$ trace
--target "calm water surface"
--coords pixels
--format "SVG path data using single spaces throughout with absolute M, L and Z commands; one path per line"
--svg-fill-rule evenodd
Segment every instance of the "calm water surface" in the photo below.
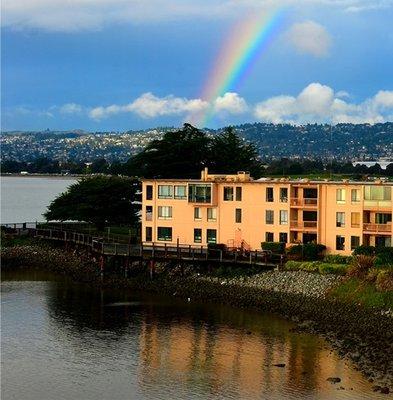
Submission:
M 277 317 L 216 305 L 196 303 L 119 291 L 103 291 L 81 284 L 66 282 L 44 273 L 34 272 L 3 273 L 2 293 L 2 399 L 87 399 L 309 399 L 386 399 L 386 396 L 372 393 L 370 384 L 349 364 L 339 359 L 326 342 L 316 336 L 290 333 L 291 324 Z M 343 381 L 335 386 L 326 381 L 329 376 L 339 376 Z M 286 368 L 274 367 L 274 363 L 286 363 Z M 337 390 L 342 385 L 346 390 Z
M 55 199 L 57 195 L 65 191 L 69 185 L 77 181 L 75 178 L 39 177 L 13 177 L 1 176 L 1 223 L 7 223 L 26 222 L 43 221 L 44 219 L 42 215 L 51 201 Z

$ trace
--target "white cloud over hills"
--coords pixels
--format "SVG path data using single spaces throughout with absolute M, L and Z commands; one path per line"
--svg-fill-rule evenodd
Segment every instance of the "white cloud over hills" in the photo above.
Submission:
M 188 18 L 202 18 L 213 19 L 238 16 L 243 12 L 249 12 L 250 10 L 285 6 L 296 7 L 309 7 L 314 5 L 333 8 L 346 12 L 358 12 L 393 7 L 393 0 L 254 0 L 144 0 L 51 0 L 2 0 L 2 25 L 19 29 L 31 28 L 52 31 L 60 31 L 71 32 L 83 30 L 96 30 L 112 24 L 127 23 L 147 23 L 162 20 L 176 20 Z
M 393 120 L 393 91 L 387 90 L 380 90 L 373 96 L 357 103 L 349 101 L 350 95 L 346 92 L 341 90 L 336 92 L 329 86 L 318 83 L 311 83 L 296 95 L 281 94 L 253 103 L 248 102 L 237 93 L 229 92 L 209 102 L 202 99 L 190 99 L 172 96 L 159 97 L 151 93 L 145 93 L 127 104 L 116 104 L 92 107 L 71 103 L 58 107 L 51 107 L 50 111 L 53 115 L 57 110 L 64 118 L 82 114 L 98 122 L 105 119 L 128 113 L 146 119 L 156 119 L 162 117 L 178 117 L 183 120 L 192 121 L 197 120 L 205 111 L 219 117 L 225 123 L 230 123 L 232 116 L 241 117 L 246 121 L 255 120 L 272 123 L 289 123 L 293 124 L 316 123 L 377 123 Z

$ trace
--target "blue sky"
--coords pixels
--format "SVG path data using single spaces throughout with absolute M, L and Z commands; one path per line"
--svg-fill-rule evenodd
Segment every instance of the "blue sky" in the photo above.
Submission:
M 252 121 L 301 123 L 310 122 L 382 122 L 393 118 L 393 1 L 389 0 L 275 0 L 151 0 L 144 2 L 133 0 L 74 0 L 70 2 L 55 0 L 3 0 L 2 5 L 2 130 L 85 129 L 91 131 L 141 129 L 158 126 L 180 125 L 208 107 L 214 108 L 213 117 L 209 122 L 210 127 Z M 251 72 L 239 88 L 231 88 L 217 99 L 200 99 L 203 86 L 210 73 L 223 42 L 229 37 L 235 23 L 246 18 L 251 11 L 268 12 L 273 5 L 287 9 L 285 22 L 267 50 L 259 55 Z

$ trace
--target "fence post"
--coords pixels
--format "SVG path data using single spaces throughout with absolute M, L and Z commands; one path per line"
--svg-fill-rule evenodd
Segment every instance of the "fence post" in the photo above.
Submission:
M 252 254 L 250 251 L 249 260 L 249 264 L 252 264 Z
M 255 259 L 254 263 L 257 263 L 257 250 L 255 250 Z
M 165 243 L 164 246 L 164 251 L 165 253 L 164 252 L 164 257 L 167 258 L 167 243 Z
M 118 253 L 117 248 L 117 244 L 116 242 L 114 246 L 115 250 L 115 255 L 119 254 Z
M 220 262 L 222 262 L 223 258 L 223 251 L 222 250 L 218 250 L 220 251 Z

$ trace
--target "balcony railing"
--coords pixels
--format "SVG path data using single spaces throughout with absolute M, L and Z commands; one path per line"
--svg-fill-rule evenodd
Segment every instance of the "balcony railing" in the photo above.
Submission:
M 316 229 L 317 227 L 317 221 L 291 221 L 291 225 L 290 223 L 291 228 L 304 229 L 304 228 L 308 229 L 313 228 L 311 229 Z
M 392 231 L 392 225 L 390 224 L 382 224 L 368 223 L 364 223 L 363 226 L 363 230 L 366 232 L 385 233 L 391 233 Z
M 301 206 L 312 207 L 316 207 L 318 203 L 318 199 L 316 198 L 291 198 L 291 206 Z

